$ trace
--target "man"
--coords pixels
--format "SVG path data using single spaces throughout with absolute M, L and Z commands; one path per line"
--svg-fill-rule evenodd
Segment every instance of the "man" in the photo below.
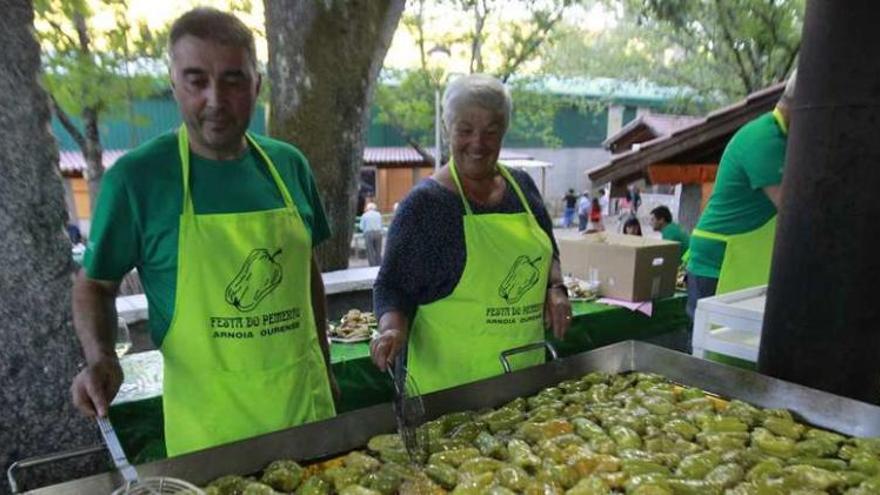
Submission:
M 693 319 L 697 299 L 768 283 L 777 212 L 781 199 L 781 186 L 791 108 L 796 84 L 796 72 L 792 72 L 776 109 L 759 117 L 741 128 L 728 143 L 721 160 L 713 192 L 692 234 L 688 264 L 688 296 L 687 313 Z
M 587 228 L 591 204 L 588 191 L 584 191 L 578 199 L 576 207 L 578 218 L 578 232 L 584 232 Z
M 682 255 L 689 249 L 690 241 L 689 235 L 681 229 L 679 225 L 673 221 L 671 212 L 667 206 L 658 206 L 651 211 L 651 224 L 654 231 L 660 231 L 662 239 L 667 240 L 675 241 L 680 243 Z
M 365 211 L 360 220 L 360 229 L 364 236 L 369 267 L 381 265 L 382 253 L 383 229 L 382 215 L 377 210 L 377 205 L 371 202 L 366 204 Z
M 564 205 L 563 228 L 569 228 L 573 225 L 575 213 L 575 207 L 578 199 L 575 193 L 574 189 L 569 189 L 563 199 Z
M 114 351 L 115 299 L 120 280 L 133 266 L 139 270 L 149 304 L 151 336 L 164 358 L 163 405 L 167 453 L 172 456 L 334 416 L 322 279 L 311 249 L 331 234 L 306 158 L 292 145 L 246 133 L 262 80 L 257 71 L 253 36 L 244 24 L 232 15 L 208 8 L 196 8 L 177 19 L 171 27 L 169 45 L 171 86 L 185 125 L 157 137 L 126 154 L 104 175 L 83 268 L 74 285 L 74 322 L 86 359 L 86 366 L 75 378 L 71 389 L 74 403 L 84 414 L 104 416 L 124 377 Z

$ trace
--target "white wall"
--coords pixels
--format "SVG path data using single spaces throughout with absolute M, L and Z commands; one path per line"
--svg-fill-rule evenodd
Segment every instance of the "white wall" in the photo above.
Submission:
M 578 193 L 591 188 L 591 184 L 586 174 L 591 169 L 608 161 L 611 155 L 608 151 L 602 148 L 518 148 L 513 151 L 531 156 L 535 159 L 552 163 L 553 167 L 546 169 L 546 190 L 544 199 L 552 216 L 561 215 L 561 199 L 569 188 L 573 188 Z M 529 169 L 529 173 L 540 190 L 541 184 L 541 173 L 539 169 Z

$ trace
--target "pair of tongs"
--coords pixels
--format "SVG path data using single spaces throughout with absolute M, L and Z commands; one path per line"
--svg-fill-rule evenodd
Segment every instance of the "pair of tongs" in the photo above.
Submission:
M 394 399 L 392 403 L 398 427 L 398 432 L 411 461 L 420 464 L 426 462 L 429 452 L 429 440 L 426 429 L 421 427 L 424 422 L 425 411 L 424 404 L 416 382 L 407 372 L 402 351 L 396 357 L 393 364 L 389 361 L 387 369 L 394 387 Z

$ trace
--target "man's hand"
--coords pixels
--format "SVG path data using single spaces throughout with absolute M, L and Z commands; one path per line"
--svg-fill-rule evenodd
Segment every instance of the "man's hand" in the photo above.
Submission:
M 385 330 L 376 338 L 370 344 L 371 357 L 374 364 L 383 372 L 387 370 L 388 364 L 398 355 L 406 341 L 406 336 L 404 332 L 395 328 L 390 328 Z
M 86 416 L 91 417 L 97 416 L 106 417 L 109 411 L 109 405 L 118 392 L 123 380 L 123 373 L 117 357 L 113 355 L 101 359 L 81 370 L 74 379 L 71 388 L 73 403 L 80 412 Z
M 558 340 L 562 340 L 570 326 L 572 317 L 571 306 L 566 289 L 558 287 L 552 287 L 547 290 L 545 301 L 545 313 L 544 311 L 545 326 L 551 327 L 555 336 Z

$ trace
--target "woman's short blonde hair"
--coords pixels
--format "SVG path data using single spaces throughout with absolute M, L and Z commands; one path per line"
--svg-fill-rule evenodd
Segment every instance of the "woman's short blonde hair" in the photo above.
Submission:
M 471 74 L 456 78 L 447 85 L 443 97 L 443 118 L 445 126 L 448 131 L 461 109 L 473 106 L 477 106 L 497 113 L 503 117 L 505 132 L 509 126 L 512 112 L 512 100 L 509 90 L 500 80 L 485 74 Z

